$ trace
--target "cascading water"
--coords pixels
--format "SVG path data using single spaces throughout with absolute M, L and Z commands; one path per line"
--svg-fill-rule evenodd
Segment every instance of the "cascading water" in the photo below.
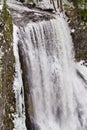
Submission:
M 23 58 L 25 62 L 24 66 L 26 66 L 27 72 L 26 74 L 27 78 L 27 82 L 29 86 L 30 91 L 30 95 L 32 96 L 33 107 L 34 111 L 34 118 L 35 122 L 40 130 L 87 130 L 87 83 L 79 76 L 77 72 L 76 65 L 74 62 L 73 53 L 73 46 L 71 38 L 69 29 L 64 19 L 57 16 L 57 18 L 49 21 L 45 21 L 34 23 L 30 23 L 28 24 L 24 27 L 20 27 L 18 33 L 18 38 L 20 42 L 19 41 L 19 46 L 23 46 L 21 48 L 24 53 L 23 54 Z M 80 74 L 80 70 L 78 70 L 79 72 Z

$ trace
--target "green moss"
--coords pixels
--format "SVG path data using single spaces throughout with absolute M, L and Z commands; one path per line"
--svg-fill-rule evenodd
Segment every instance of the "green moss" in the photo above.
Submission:
M 64 4 L 64 8 L 66 11 L 70 9 L 70 7 L 66 4 Z
M 0 22 L 2 23 L 0 29 L 0 33 L 2 33 L 2 35 L 0 37 L 0 47 L 2 47 L 3 57 L 2 55 L 1 64 L 0 62 L 1 68 L 2 68 L 0 78 L 1 76 L 0 83 L 1 81 L 0 86 L 0 91 L 1 89 L 0 93 L 3 100 L 3 129 L 6 130 L 12 130 L 14 126 L 13 122 L 13 118 L 12 114 L 15 113 L 15 97 L 13 87 L 14 71 L 14 60 L 13 49 L 12 42 L 13 36 L 12 38 L 13 30 L 13 25 L 11 16 L 7 8 L 6 2 L 4 2 L 3 8 L 1 13 L 0 16 Z
M 74 6 L 78 7 L 80 5 L 81 6 L 86 5 L 87 1 L 87 0 L 68 0 L 69 2 L 73 2 Z
M 83 21 L 87 22 L 87 0 L 68 0 L 69 2 L 73 2 L 74 6 L 76 7 L 78 11 L 78 15 Z M 65 10 L 67 10 L 68 6 L 66 4 L 65 6 L 64 4 Z

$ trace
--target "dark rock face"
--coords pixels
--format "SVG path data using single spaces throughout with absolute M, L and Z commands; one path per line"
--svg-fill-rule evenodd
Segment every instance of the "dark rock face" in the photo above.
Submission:
M 87 26 L 84 30 L 83 28 L 86 26 L 83 26 L 82 29 L 77 29 L 76 28 L 76 32 L 73 34 L 72 35 L 74 43 L 75 51 L 76 55 L 75 56 L 77 60 L 86 60 L 87 58 Z M 79 28 L 79 26 L 77 27 Z
M 82 60 L 87 60 L 87 22 L 84 22 L 78 15 L 78 13 L 76 9 L 72 9 L 71 12 L 67 13 L 67 17 L 68 15 L 70 22 L 69 24 L 72 30 L 73 28 L 75 31 L 76 32 L 71 32 L 72 37 L 73 39 L 75 51 L 75 57 L 77 61 Z

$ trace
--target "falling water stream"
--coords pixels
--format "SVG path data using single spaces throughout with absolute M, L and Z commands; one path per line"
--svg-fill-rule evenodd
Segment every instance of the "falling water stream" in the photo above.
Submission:
M 37 125 L 39 130 L 87 130 L 87 78 L 82 73 L 75 62 L 74 55 L 74 50 L 69 28 L 65 20 L 59 16 L 57 16 L 53 19 L 48 21 L 35 22 L 29 23 L 25 26 L 17 27 L 14 26 L 14 52 L 16 60 L 16 70 L 18 75 L 17 76 L 18 81 L 15 83 L 19 83 L 15 86 L 19 86 L 19 90 L 16 89 L 19 96 L 18 99 L 16 96 L 17 102 L 17 112 L 24 120 L 24 110 L 22 107 L 24 104 L 24 99 L 23 95 L 20 96 L 21 91 L 21 87 L 23 89 L 22 77 L 22 73 L 20 68 L 19 53 L 17 45 L 18 45 L 18 43 L 22 50 L 21 50 L 23 57 L 22 57 L 25 62 L 22 66 L 26 66 L 27 71 L 25 75 L 27 77 L 27 81 L 26 81 L 29 87 L 29 94 L 30 94 L 32 98 L 34 115 L 34 120 Z M 24 126 L 17 129 L 14 130 L 26 130 L 25 125 L 22 124 L 24 123 L 23 119 L 20 124 Z M 18 122 L 20 119 L 19 117 Z
M 30 91 L 30 93 L 32 97 L 34 112 L 34 119 L 40 130 L 87 130 L 87 82 L 86 82 L 81 78 L 77 72 L 79 71 L 80 74 L 80 70 L 77 71 L 76 66 L 75 68 L 76 64 L 73 57 L 74 57 L 72 40 L 70 35 L 70 31 L 64 19 L 58 16 L 57 15 L 56 19 L 34 23 L 30 23 L 28 24 L 24 27 L 20 27 L 18 31 L 18 37 L 21 42 L 20 41 L 20 46 L 22 46 L 22 50 L 24 54 L 23 58 L 25 59 L 25 63 L 27 67 L 27 73 L 26 73 Z

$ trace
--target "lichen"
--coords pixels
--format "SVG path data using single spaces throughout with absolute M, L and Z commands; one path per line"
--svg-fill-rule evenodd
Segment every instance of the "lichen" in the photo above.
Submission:
M 6 2 L 4 2 L 3 8 L 0 14 L 0 34 L 3 34 L 1 35 L 0 36 L 0 47 L 3 54 L 0 61 L 0 68 L 3 68 L 1 69 L 0 82 L 0 92 L 2 104 L 3 111 L 2 114 L 2 120 L 3 124 L 1 129 L 4 130 L 12 130 L 14 126 L 13 122 L 13 118 L 12 114 L 15 113 L 15 97 L 13 87 L 14 71 L 14 64 L 15 60 L 14 62 L 13 47 L 12 42 L 13 36 L 12 38 L 13 30 L 13 25 L 11 16 L 7 8 Z M 0 108 L 1 110 L 1 106 Z

